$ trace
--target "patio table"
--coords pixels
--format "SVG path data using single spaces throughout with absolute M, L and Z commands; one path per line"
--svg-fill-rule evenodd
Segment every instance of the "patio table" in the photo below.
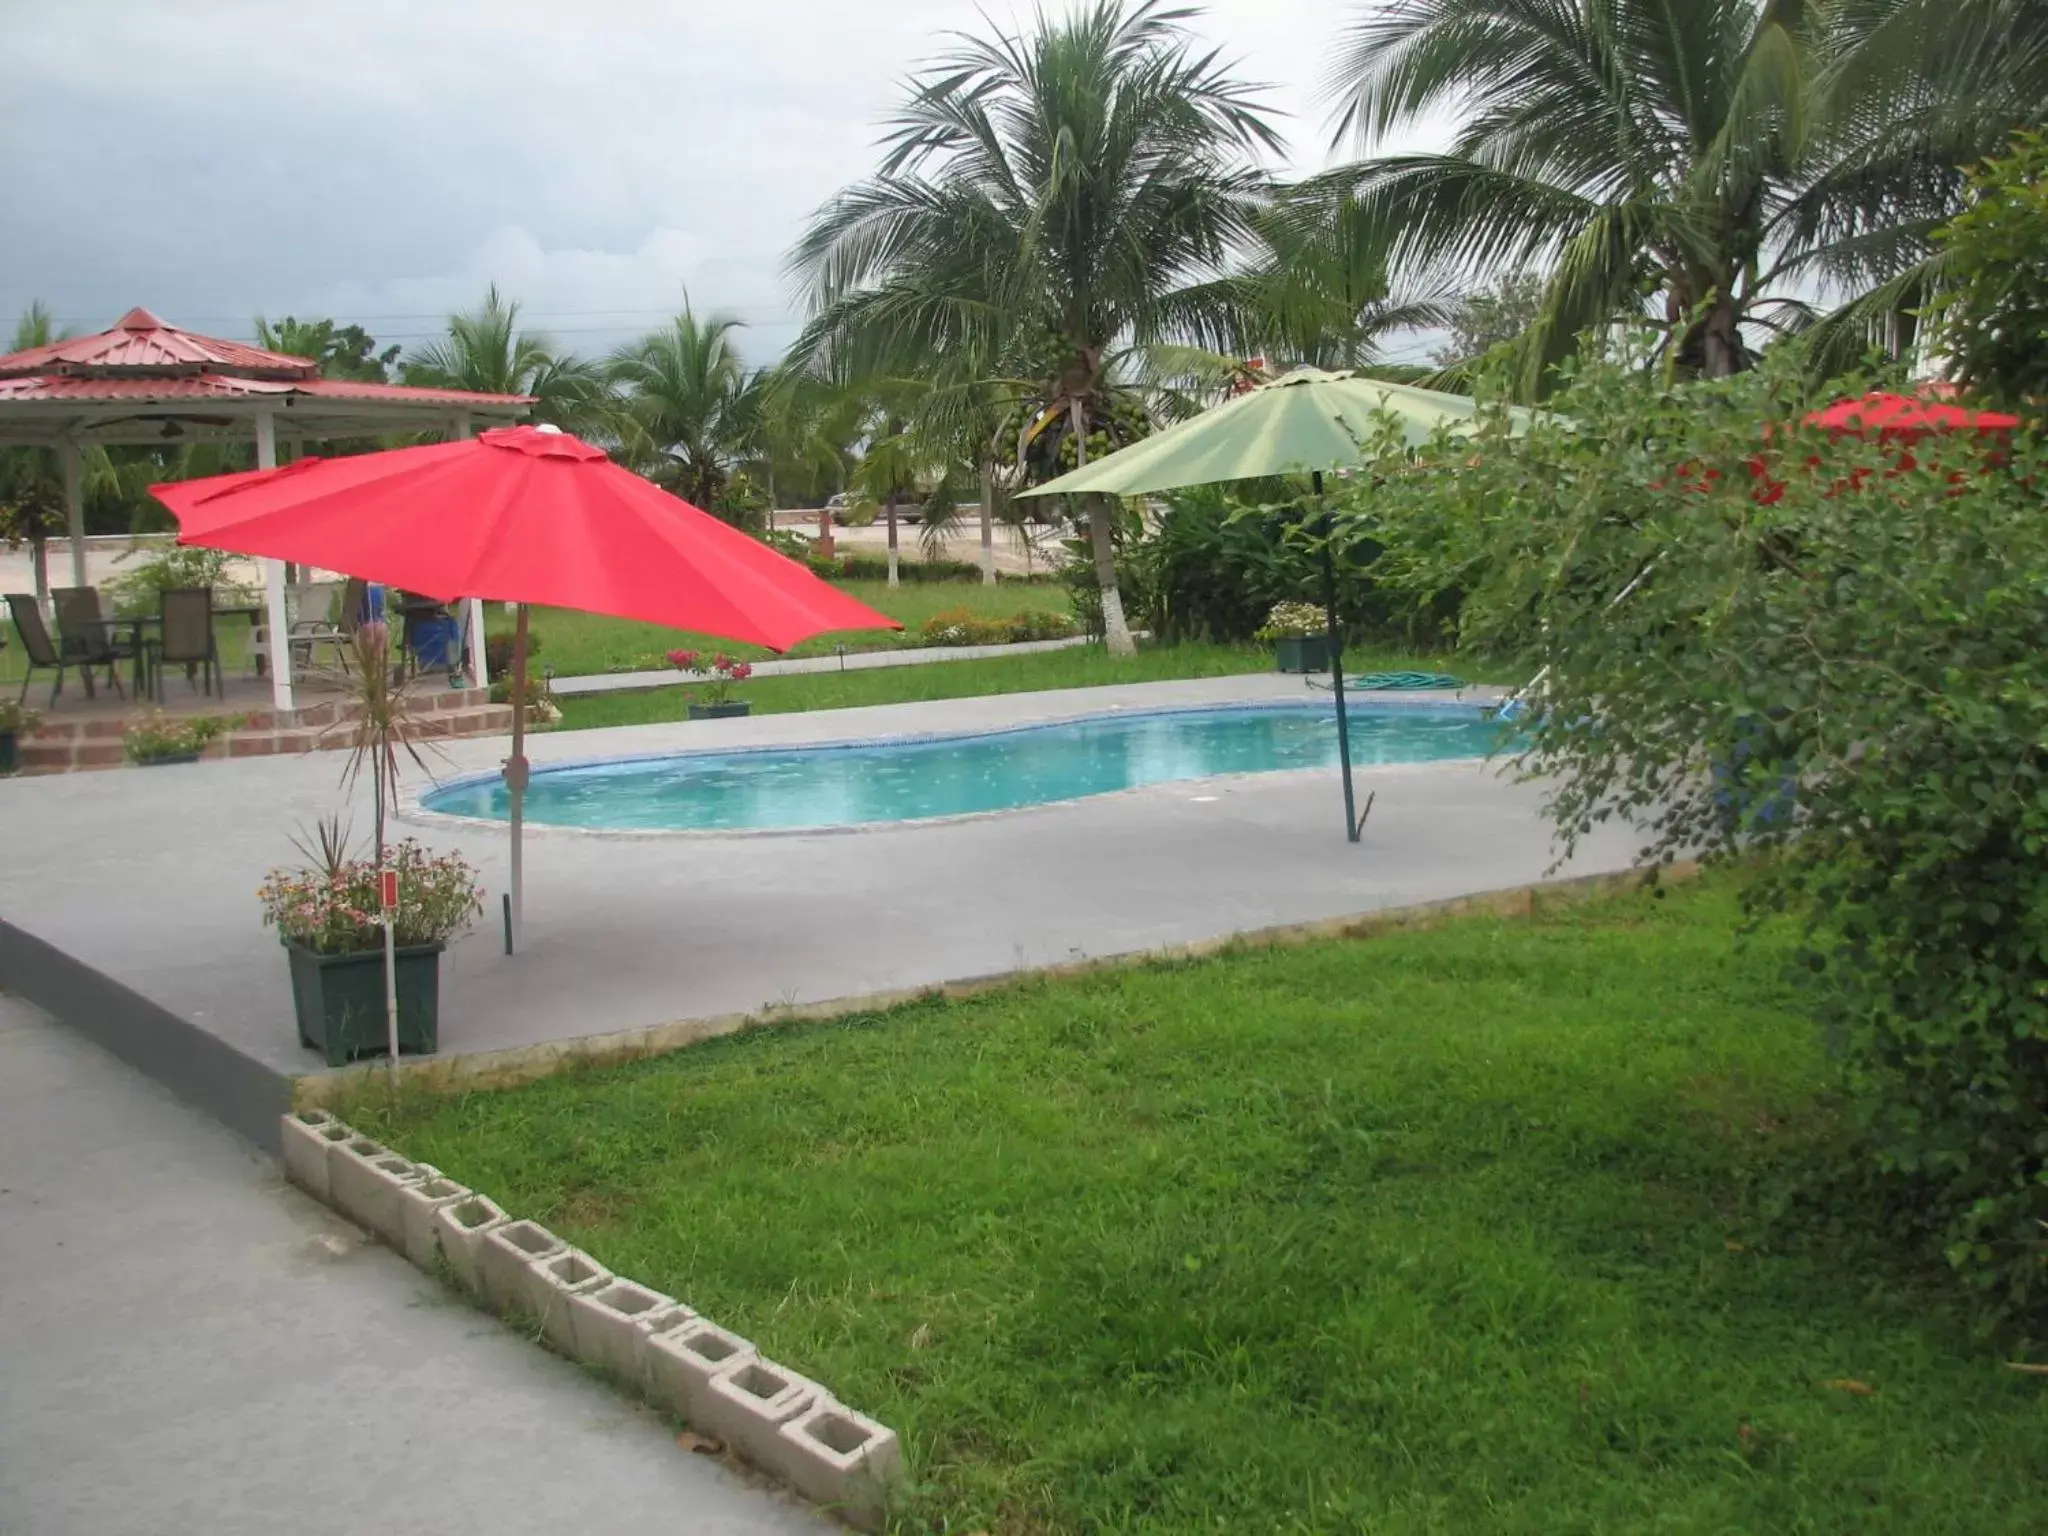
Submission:
M 125 632 L 129 639 L 132 652 L 132 682 L 136 691 L 135 697 L 138 701 L 149 694 L 148 668 L 144 629 L 160 624 L 160 617 L 155 615 L 101 617 L 99 625 L 113 635 Z M 88 698 L 93 695 L 88 671 L 85 675 Z

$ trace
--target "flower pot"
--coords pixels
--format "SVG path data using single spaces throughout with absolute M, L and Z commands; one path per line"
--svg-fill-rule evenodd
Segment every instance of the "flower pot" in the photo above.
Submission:
M 8 774 L 17 771 L 19 766 L 18 741 L 18 733 L 13 730 L 0 731 L 0 774 Z
M 1282 637 L 1276 641 L 1277 661 L 1278 670 L 1284 673 L 1301 673 L 1327 671 L 1329 667 L 1328 635 Z
M 716 704 L 689 704 L 688 719 L 695 720 L 735 718 L 750 715 L 751 701 L 740 700 Z
M 299 1034 L 302 1044 L 323 1054 L 329 1066 L 341 1066 L 358 1057 L 388 1052 L 383 950 L 377 949 L 340 954 L 320 954 L 287 939 L 283 942 L 287 953 Z M 437 1050 L 438 1002 L 438 964 L 444 945 L 436 943 L 397 949 L 396 960 L 400 1052 L 430 1054 Z

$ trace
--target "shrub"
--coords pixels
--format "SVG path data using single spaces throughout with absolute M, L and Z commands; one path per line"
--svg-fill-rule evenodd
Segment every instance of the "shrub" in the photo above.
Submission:
M 986 616 L 963 607 L 935 613 L 919 630 L 920 643 L 929 646 L 969 646 L 1009 644 L 1070 637 L 1079 631 L 1075 621 L 1067 615 L 1041 609 L 1025 610 L 1006 616 Z
M 1938 301 L 1940 345 L 1952 358 L 1956 374 L 1973 389 L 1998 402 L 2015 406 L 2048 399 L 2048 135 L 2023 134 L 2010 155 L 1989 162 L 1971 174 L 1969 207 L 1941 232 L 1950 286 Z
M 1828 438 L 1799 424 L 1813 404 L 1865 386 L 1836 380 L 1817 398 L 1790 352 L 1737 379 L 1672 387 L 1638 354 L 1591 360 L 1520 442 L 1497 436 L 1425 450 L 1423 468 L 1388 475 L 1376 527 L 1407 532 L 1391 561 L 1425 584 L 1471 584 L 1460 620 L 1466 638 L 1548 668 L 1524 767 L 1549 781 L 1549 808 L 1568 841 L 1614 815 L 1633 818 L 1655 854 L 1741 858 L 1751 904 L 1804 916 L 1803 962 L 1856 1108 L 1869 1177 L 1901 1221 L 1896 1235 L 1929 1240 L 1963 1276 L 2005 1305 L 2026 1305 L 2048 1280 L 2041 1224 L 2048 1206 L 2048 681 L 2039 660 L 2048 624 L 2048 522 L 2040 515 L 2048 452 L 2030 435 L 2006 445 L 1969 436 L 1899 445 Z
M 138 763 L 156 762 L 196 754 L 240 725 L 243 717 L 236 715 L 175 717 L 160 709 L 151 709 L 140 715 L 123 730 L 125 753 L 131 761 Z
M 134 558 L 135 566 L 107 583 L 107 590 L 115 611 L 125 614 L 157 613 L 163 591 L 198 588 L 216 591 L 222 599 L 244 600 L 248 595 L 243 588 L 222 582 L 231 555 L 221 551 L 194 547 L 168 546 L 139 556 L 133 551 L 120 557 L 122 563 Z
M 886 557 L 863 554 L 839 554 L 829 558 L 813 556 L 805 562 L 813 573 L 829 580 L 885 580 L 887 575 Z M 953 560 L 900 560 L 899 579 L 904 584 L 982 580 L 979 564 Z
M 560 722 L 561 711 L 547 679 L 529 675 L 524 693 L 527 706 L 527 720 L 532 725 L 550 726 Z M 510 677 L 504 677 L 493 683 L 489 691 L 489 700 L 495 704 L 510 704 L 513 697 L 513 686 Z
M 486 664 L 492 679 L 510 676 L 516 635 L 509 632 L 489 633 L 486 638 Z M 527 650 L 529 665 L 542 651 L 542 637 L 529 631 Z

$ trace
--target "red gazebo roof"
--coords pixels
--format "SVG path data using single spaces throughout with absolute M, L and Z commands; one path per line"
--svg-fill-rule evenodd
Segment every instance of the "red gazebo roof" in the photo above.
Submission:
M 126 313 L 107 331 L 0 356 L 0 442 L 49 442 L 63 436 L 98 442 L 153 441 L 163 437 L 170 422 L 192 423 L 194 436 L 248 437 L 250 419 L 269 410 L 281 432 L 314 439 L 443 424 L 451 415 L 473 415 L 489 425 L 518 419 L 534 401 L 532 397 L 322 378 L 316 361 L 171 326 L 139 306 Z

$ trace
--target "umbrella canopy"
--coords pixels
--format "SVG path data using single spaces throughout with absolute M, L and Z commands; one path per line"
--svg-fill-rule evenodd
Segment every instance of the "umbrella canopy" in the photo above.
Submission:
M 1025 496 L 1090 493 L 1129 495 L 1216 482 L 1295 473 L 1320 473 L 1360 465 L 1383 420 L 1392 418 L 1408 446 L 1421 445 L 1442 426 L 1470 430 L 1480 410 L 1473 398 L 1339 372 L 1302 367 L 1072 472 L 1018 494 Z M 1518 407 L 1511 413 L 1516 431 L 1525 429 L 1530 413 Z
M 313 565 L 439 598 L 483 597 L 520 603 L 513 662 L 513 745 L 505 770 L 510 810 L 512 931 L 517 935 L 523 920 L 522 825 L 528 765 L 523 753 L 528 609 L 533 604 L 568 607 L 698 631 L 781 650 L 822 631 L 902 626 L 822 581 L 798 563 L 611 462 L 604 451 L 550 426 L 493 429 L 466 440 L 152 486 L 152 492 L 179 519 L 180 542 Z
M 1917 440 L 1930 434 L 1977 433 L 2003 433 L 2019 427 L 2019 417 L 1999 412 L 1973 410 L 1946 402 L 1886 392 L 1873 392 L 1858 398 L 1841 401 L 1805 416 L 1805 423 L 1841 434 L 1876 435 L 1882 440 Z
M 304 563 L 440 598 L 468 596 L 588 610 L 698 631 L 781 651 L 820 631 L 901 627 L 748 535 L 611 462 L 603 450 L 551 428 L 517 427 L 484 431 L 478 438 L 152 486 L 180 524 L 180 542 Z
M 1480 406 L 1471 398 L 1339 372 L 1302 367 L 1070 473 L 1019 493 L 1024 496 L 1093 493 L 1132 495 L 1196 485 L 1285 474 L 1310 473 L 1319 498 L 1324 473 L 1361 465 L 1389 419 L 1408 446 L 1420 446 L 1442 428 L 1468 432 L 1476 424 Z M 1323 540 L 1321 558 L 1347 840 L 1358 842 L 1364 818 L 1355 814 L 1334 564 L 1328 539 Z M 1511 431 L 1526 431 L 1531 413 L 1516 407 L 1511 414 Z

